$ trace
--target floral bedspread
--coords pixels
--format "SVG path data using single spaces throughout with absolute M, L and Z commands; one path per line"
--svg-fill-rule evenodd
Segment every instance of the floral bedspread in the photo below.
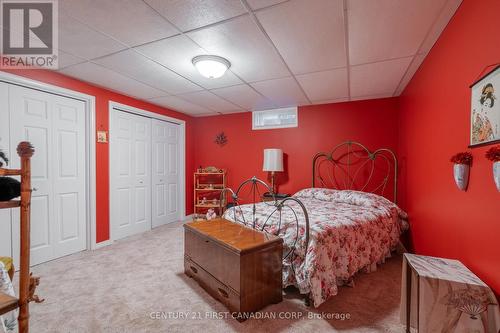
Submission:
M 303 295 L 309 293 L 315 308 L 337 293 L 337 287 L 350 281 L 356 272 L 383 261 L 398 244 L 401 233 L 408 228 L 406 213 L 389 200 L 375 194 L 356 191 L 312 188 L 299 191 L 293 196 L 302 202 L 306 208 L 309 217 L 310 233 L 308 249 L 305 254 L 305 221 L 303 212 L 296 202 L 288 201 L 282 210 L 281 228 L 279 216 L 275 206 L 267 202 L 256 204 L 255 221 L 256 228 L 274 234 L 279 230 L 279 236 L 284 239 L 284 254 L 292 252 L 284 261 L 283 274 L 284 287 L 294 284 Z M 252 227 L 253 221 L 253 204 L 248 204 L 228 209 L 223 216 L 227 219 L 240 222 Z M 298 215 L 298 228 L 293 211 Z

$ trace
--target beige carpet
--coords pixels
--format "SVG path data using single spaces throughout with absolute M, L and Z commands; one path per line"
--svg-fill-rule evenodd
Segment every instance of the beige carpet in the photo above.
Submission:
M 277 319 L 259 318 L 240 323 L 231 318 L 219 319 L 209 317 L 224 316 L 226 309 L 207 294 L 192 280 L 183 274 L 183 230 L 180 223 L 157 228 L 152 231 L 120 241 L 98 250 L 79 253 L 34 267 L 34 274 L 41 276 L 41 283 L 37 294 L 46 299 L 44 303 L 31 305 L 31 332 L 135 332 L 274 332 L 403 332 L 398 320 L 400 287 L 401 257 L 390 258 L 376 273 L 357 275 L 355 288 L 342 287 L 338 295 L 317 309 L 305 307 L 295 291 L 287 291 L 283 302 L 266 308 L 260 314 L 268 316 L 276 313 Z M 336 316 L 349 314 L 350 318 L 345 320 L 321 318 L 317 316 Z M 300 318 L 279 319 L 280 317 L 293 315 Z M 182 312 L 188 319 L 178 318 Z

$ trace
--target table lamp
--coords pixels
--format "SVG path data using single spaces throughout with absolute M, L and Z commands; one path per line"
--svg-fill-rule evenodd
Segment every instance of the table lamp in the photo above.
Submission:
M 264 149 L 263 171 L 271 172 L 271 179 L 272 185 L 271 185 L 273 193 L 276 193 L 275 186 L 275 172 L 279 172 L 283 171 L 283 151 L 280 149 L 271 148 L 273 149 Z

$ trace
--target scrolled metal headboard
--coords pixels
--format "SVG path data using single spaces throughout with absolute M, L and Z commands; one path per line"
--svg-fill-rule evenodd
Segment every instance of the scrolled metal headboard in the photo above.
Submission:
M 356 190 L 374 193 L 384 196 L 386 189 L 392 180 L 393 191 L 392 196 L 393 203 L 397 203 L 397 184 L 398 162 L 395 153 L 390 149 L 386 148 L 382 148 L 372 151 L 362 144 L 354 141 L 346 141 L 334 147 L 330 153 L 320 152 L 315 155 L 312 162 L 312 187 L 324 187 L 345 190 Z M 318 181 L 321 186 L 316 186 Z
M 273 208 L 271 213 L 267 215 L 265 220 L 260 227 L 260 231 L 268 232 L 267 227 L 270 227 L 270 222 L 273 217 L 278 218 L 277 228 L 274 233 L 277 237 L 280 235 L 282 224 L 282 211 L 286 208 L 290 210 L 295 220 L 295 236 L 294 243 L 289 247 L 288 252 L 284 253 L 283 260 L 289 259 L 293 259 L 294 252 L 300 237 L 299 214 L 296 212 L 294 207 L 289 205 L 291 202 L 297 203 L 304 217 L 304 254 L 307 254 L 310 236 L 309 219 L 307 210 L 303 203 L 298 199 L 294 197 L 289 197 L 281 200 L 277 200 L 273 193 L 272 189 L 268 184 L 254 176 L 240 184 L 235 192 L 230 188 L 224 188 L 221 194 L 221 204 L 227 192 L 229 193 L 234 204 L 233 208 L 233 214 L 230 216 L 224 215 L 224 207 L 220 206 L 221 215 L 231 219 L 234 222 L 238 222 L 256 229 L 256 225 L 257 219 L 256 215 L 257 207 L 256 205 L 262 201 L 263 195 L 260 193 L 259 186 L 263 187 L 264 191 L 272 194 L 273 200 L 264 203 Z M 251 198 L 248 204 L 252 205 L 252 221 L 246 221 L 245 216 L 241 208 L 241 204 L 240 200 L 242 196 L 240 192 L 248 185 L 250 185 L 249 193 Z M 240 212 L 241 220 L 237 217 L 237 209 Z M 293 267 L 293 260 L 291 260 Z

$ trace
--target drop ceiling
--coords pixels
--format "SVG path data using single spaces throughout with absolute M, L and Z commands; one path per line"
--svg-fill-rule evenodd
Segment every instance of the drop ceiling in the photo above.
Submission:
M 291 106 L 317 104 L 398 96 L 402 92 L 457 9 L 462 0 L 203 0 L 65 0 L 59 2 L 59 72 L 127 95 L 194 116 L 212 115 Z M 201 76 L 191 64 L 191 58 L 202 54 L 215 54 L 228 59 L 233 66 L 221 79 L 208 79 Z

